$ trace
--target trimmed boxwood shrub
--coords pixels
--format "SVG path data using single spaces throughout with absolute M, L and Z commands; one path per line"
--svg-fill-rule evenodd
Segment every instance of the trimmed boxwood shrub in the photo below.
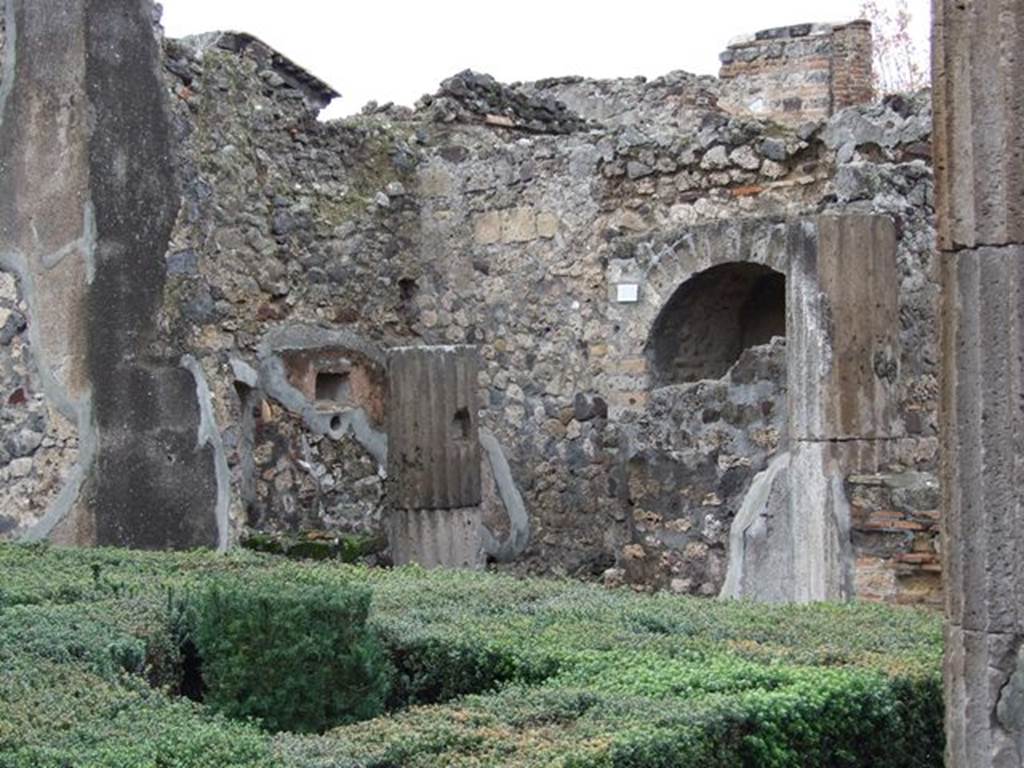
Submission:
M 372 595 L 368 586 L 351 584 L 326 584 L 306 581 L 284 582 L 263 578 L 248 581 L 238 577 L 218 577 L 187 601 L 185 626 L 200 660 L 204 702 L 231 718 L 258 718 L 267 729 L 317 733 L 333 726 L 370 718 L 382 712 L 392 680 L 392 669 L 380 643 L 366 625 Z
M 484 768 L 692 768 L 940 768 L 942 759 L 941 619 L 927 612 L 866 604 L 771 606 L 632 593 L 566 581 L 423 569 L 370 569 L 251 553 L 149 553 L 0 545 L 0 768 Z M 396 668 L 386 716 L 354 722 L 379 710 L 386 693 L 368 661 L 359 676 L 358 654 L 336 652 L 372 632 L 381 638 L 385 655 Z M 182 638 L 204 647 L 205 704 L 178 697 Z M 373 706 L 347 695 L 364 683 Z M 263 718 L 266 726 L 296 730 L 271 733 L 246 715 Z M 335 716 L 348 725 L 313 734 L 327 725 Z M 269 720 L 288 711 L 299 725 Z M 379 646 L 366 657 L 382 661 Z

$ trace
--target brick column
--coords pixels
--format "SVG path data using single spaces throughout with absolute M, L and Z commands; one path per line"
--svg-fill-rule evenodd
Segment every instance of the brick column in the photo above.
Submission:
M 947 764 L 951 768 L 1021 766 L 1024 755 L 1024 658 L 1020 655 L 1024 629 L 1024 513 L 1021 506 L 1024 478 L 1024 424 L 1022 375 L 1024 371 L 1024 295 L 1024 6 L 1017 0 L 934 0 L 934 47 L 935 148 L 940 247 L 943 253 L 943 513 L 947 611 L 945 677 Z
M 869 103 L 874 99 L 872 24 L 865 20 L 856 20 L 835 30 L 833 37 L 832 84 L 832 113 L 855 105 Z

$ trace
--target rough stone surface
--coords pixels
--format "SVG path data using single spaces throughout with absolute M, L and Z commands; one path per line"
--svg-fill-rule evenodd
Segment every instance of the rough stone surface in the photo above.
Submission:
M 255 44 L 224 45 L 222 36 L 163 42 L 162 96 L 170 103 L 170 167 L 177 213 L 167 243 L 154 249 L 161 274 L 143 339 L 114 338 L 153 365 L 190 356 L 195 366 L 165 384 L 191 393 L 191 411 L 167 410 L 169 417 L 215 424 L 228 474 L 227 534 L 234 542 L 248 530 L 381 533 L 387 525 L 387 351 L 398 346 L 469 344 L 480 348 L 477 419 L 499 449 L 481 457 L 481 545 L 503 568 L 597 578 L 611 570 L 636 587 L 716 595 L 727 578 L 731 526 L 756 475 L 789 445 L 793 331 L 750 320 L 771 301 L 713 302 L 736 331 L 710 378 L 665 382 L 652 368 L 655 327 L 679 290 L 706 271 L 733 261 L 756 265 L 786 282 L 786 294 L 821 287 L 817 270 L 792 271 L 793 257 L 816 232 L 818 215 L 883 215 L 895 222 L 887 311 L 895 309 L 899 328 L 879 369 L 886 377 L 886 444 L 845 449 L 833 462 L 849 475 L 932 473 L 936 470 L 938 273 L 934 261 L 926 95 L 838 111 L 830 118 L 807 112 L 796 130 L 761 120 L 729 98 L 730 82 L 676 72 L 654 80 L 561 78 L 511 86 L 463 72 L 413 109 L 383 105 L 342 121 L 318 122 L 311 83 Z M 41 295 L 6 260 L 0 263 L 0 393 L 5 399 L 0 469 L 1 536 L 19 536 L 60 505 L 88 431 L 46 382 L 47 360 L 78 361 L 45 345 L 75 338 L 56 314 L 31 311 Z M 828 519 L 818 503 L 814 563 L 859 562 L 869 555 L 829 550 Z M 841 566 L 816 570 L 808 600 L 843 578 Z M 218 450 L 204 443 L 213 511 Z M 55 286 L 52 306 L 74 308 L 74 293 Z M 852 511 L 884 512 L 891 500 L 879 497 Z M 888 567 L 893 558 L 871 549 L 872 567 Z M 850 256 L 831 274 L 858 276 Z M 198 401 L 198 379 L 209 387 L 207 413 Z M 619 302 L 619 289 L 632 286 L 638 300 Z M 79 378 L 85 393 L 91 376 L 82 357 Z M 904 599 L 899 581 L 882 599 Z

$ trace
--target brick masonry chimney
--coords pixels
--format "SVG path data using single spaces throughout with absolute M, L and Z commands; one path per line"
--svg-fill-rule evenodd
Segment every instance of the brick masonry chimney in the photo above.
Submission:
M 873 100 L 871 23 L 865 19 L 843 24 L 806 24 L 770 29 L 732 42 L 720 56 L 723 93 L 720 105 L 731 112 L 751 115 L 792 126 L 808 121 L 826 118 L 839 109 Z

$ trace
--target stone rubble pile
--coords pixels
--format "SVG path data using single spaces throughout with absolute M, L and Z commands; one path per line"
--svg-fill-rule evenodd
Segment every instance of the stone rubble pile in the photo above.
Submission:
M 429 109 L 435 120 L 442 122 L 482 122 L 489 125 L 516 129 L 531 133 L 563 135 L 588 130 L 591 126 L 588 122 L 572 112 L 561 101 L 548 97 L 530 96 L 512 86 L 500 83 L 489 75 L 466 70 L 442 82 L 440 90 L 436 96 L 421 99 L 421 107 Z

